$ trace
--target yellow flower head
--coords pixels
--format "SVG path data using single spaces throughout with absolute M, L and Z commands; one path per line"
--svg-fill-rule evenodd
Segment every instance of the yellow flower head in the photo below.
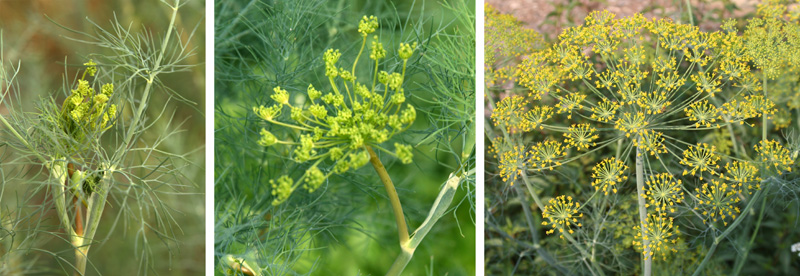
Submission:
M 643 231 L 641 225 L 636 225 L 634 228 L 635 235 L 633 244 L 638 251 L 642 251 L 643 256 L 646 260 L 657 255 L 661 255 L 664 261 L 669 252 L 677 252 L 676 246 L 679 240 L 679 230 L 677 225 L 673 225 L 673 218 L 665 216 L 661 214 L 648 214 L 647 220 Z M 645 240 L 649 242 L 648 248 L 643 247 Z
M 622 161 L 618 160 L 614 157 L 613 157 L 602 160 L 601 162 L 594 166 L 592 177 L 595 179 L 592 183 L 596 190 L 602 190 L 606 196 L 610 190 L 617 194 L 618 188 L 617 184 L 621 184 L 629 178 L 624 174 L 627 167 Z
M 644 194 L 640 195 L 646 200 L 646 207 L 655 206 L 655 211 L 660 213 L 675 212 L 675 204 L 679 204 L 683 202 L 684 198 L 683 192 L 681 188 L 682 183 L 681 180 L 676 180 L 670 173 L 663 173 L 649 176 L 644 190 Z
M 553 233 L 557 230 L 562 234 L 565 230 L 571 234 L 574 233 L 571 226 L 581 227 L 582 225 L 578 220 L 578 218 L 582 218 L 583 214 L 579 212 L 580 207 L 580 203 L 573 202 L 571 196 L 566 196 L 562 195 L 555 198 L 551 198 L 548 202 L 548 205 L 544 207 L 542 215 L 546 221 L 542 221 L 542 225 L 549 225 L 553 228 L 545 232 L 549 235 Z M 559 236 L 563 239 L 563 234 Z

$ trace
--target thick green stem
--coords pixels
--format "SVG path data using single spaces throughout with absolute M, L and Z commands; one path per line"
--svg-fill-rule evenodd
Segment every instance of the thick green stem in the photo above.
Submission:
M 637 194 L 639 214 L 641 233 L 643 240 L 643 253 L 645 257 L 643 268 L 643 275 L 648 276 L 652 275 L 652 258 L 650 257 L 650 243 L 648 239 L 644 239 L 646 236 L 646 224 L 647 214 L 645 198 L 641 196 L 644 194 L 644 170 L 643 155 L 637 146 L 636 153 L 636 172 Z
M 370 162 L 379 176 L 384 186 L 391 204 L 398 229 L 399 240 L 401 245 L 405 244 L 409 239 L 408 229 L 405 220 L 401 203 L 392 181 L 388 173 L 376 154 L 370 146 L 365 146 L 370 156 Z

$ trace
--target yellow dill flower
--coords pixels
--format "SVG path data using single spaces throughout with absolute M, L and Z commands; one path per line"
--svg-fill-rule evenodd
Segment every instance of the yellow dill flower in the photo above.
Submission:
M 684 85 L 687 80 L 676 71 L 670 71 L 672 72 L 658 73 L 658 78 L 656 81 L 656 85 L 661 88 L 667 91 L 667 92 L 671 92 L 676 90 L 680 87 Z
M 791 157 L 791 153 L 778 142 L 774 140 L 767 141 L 762 141 L 757 145 L 753 146 L 758 154 L 757 160 L 763 163 L 768 167 L 773 167 L 780 175 L 784 171 L 791 172 L 794 164 L 794 158 Z
M 535 106 L 529 110 L 523 115 L 520 127 L 524 131 L 529 131 L 538 128 L 543 129 L 542 123 L 547 119 L 551 118 L 553 108 L 545 105 L 540 106 Z
M 717 107 L 709 103 L 708 104 L 708 100 L 696 101 L 683 110 L 690 121 L 695 121 L 694 127 L 698 128 L 702 126 L 708 127 L 712 127 L 712 122 L 714 125 L 714 127 L 719 127 L 719 124 L 715 122 L 722 117 L 721 116 Z
M 549 225 L 553 228 L 545 232 L 549 235 L 553 233 L 557 230 L 561 233 L 566 229 L 570 234 L 574 233 L 572 226 L 580 227 L 583 225 L 578 220 L 578 218 L 582 218 L 583 214 L 579 213 L 580 203 L 573 202 L 571 196 L 566 196 L 562 195 L 555 198 L 551 198 L 548 202 L 548 205 L 544 207 L 542 215 L 546 221 L 542 221 L 542 225 Z M 559 236 L 563 239 L 563 234 Z
M 495 85 L 509 80 L 514 75 L 515 67 L 511 61 L 519 57 L 523 54 L 531 53 L 543 44 L 541 35 L 533 30 L 524 28 L 522 22 L 518 21 L 514 16 L 500 13 L 489 4 L 485 3 L 484 27 L 485 41 L 484 46 L 485 58 L 484 62 L 486 71 L 486 80 L 487 86 L 491 87 Z
M 653 91 L 651 92 L 646 92 L 638 99 L 637 104 L 641 107 L 646 110 L 647 114 L 659 114 L 665 111 L 667 107 L 671 104 L 666 94 L 661 91 Z
M 567 156 L 566 149 L 562 142 L 554 140 L 547 140 L 543 142 L 537 142 L 530 150 L 529 164 L 532 168 L 537 171 L 548 169 L 550 169 L 555 166 L 561 166 L 563 158 Z
M 606 196 L 610 190 L 616 193 L 618 192 L 617 184 L 621 184 L 629 178 L 625 175 L 625 171 L 628 167 L 622 161 L 618 160 L 614 157 L 604 159 L 593 167 L 593 172 L 592 176 L 594 180 L 592 183 L 596 190 L 602 190 Z
M 519 129 L 523 128 L 523 121 L 524 109 L 528 102 L 524 97 L 518 96 L 505 97 L 499 102 L 498 102 L 496 107 L 492 112 L 491 118 L 495 126 L 500 127 L 504 127 L 510 133 L 515 133 Z
M 717 93 L 721 91 L 720 85 L 721 83 L 719 79 L 710 72 L 706 73 L 699 72 L 692 75 L 691 78 L 695 83 L 699 92 L 701 93 L 705 92 L 709 93 L 709 95 L 713 97 L 715 93 Z
M 668 173 L 661 173 L 659 174 L 649 176 L 649 180 L 646 181 L 646 186 L 644 192 L 641 196 L 647 201 L 646 207 L 655 206 L 655 210 L 660 213 L 675 212 L 674 205 L 682 203 L 684 198 L 683 192 L 681 188 L 682 183 L 681 180 L 674 179 L 672 175 Z
M 661 132 L 650 130 L 642 130 L 638 139 L 634 139 L 634 144 L 640 151 L 649 153 L 651 156 L 655 156 L 658 160 L 660 158 L 658 154 L 666 153 L 666 148 L 663 143 L 664 139 Z
M 615 128 L 625 133 L 626 137 L 630 137 L 631 134 L 639 135 L 644 129 L 648 124 L 648 123 L 643 112 L 632 113 L 626 112 L 621 114 L 619 118 L 615 123 Z
M 786 128 L 792 123 L 792 114 L 789 110 L 785 109 L 780 109 L 777 113 L 772 119 L 773 119 L 772 123 L 774 124 L 774 130 L 778 130 Z
M 716 151 L 716 146 L 710 146 L 705 143 L 700 143 L 697 145 L 692 145 L 682 153 L 684 157 L 680 162 L 680 164 L 690 167 L 690 170 L 684 169 L 683 175 L 691 174 L 693 176 L 699 171 L 699 179 L 703 180 L 702 172 L 708 172 L 716 176 L 716 172 L 715 170 L 720 168 L 716 163 L 720 158 Z
M 775 105 L 770 99 L 766 99 L 763 95 L 749 95 L 744 98 L 752 107 L 758 114 L 758 116 L 762 116 L 765 114 L 767 115 L 767 119 L 772 119 L 772 115 L 773 115 L 778 111 L 775 109 Z
M 725 172 L 722 176 L 722 178 L 728 181 L 737 182 L 739 187 L 743 187 L 743 184 L 747 184 L 746 188 L 751 195 L 753 190 L 760 190 L 760 184 L 761 178 L 757 176 L 758 169 L 753 165 L 749 162 L 743 162 L 738 160 L 725 164 Z
M 564 113 L 568 113 L 568 119 L 571 119 L 573 109 L 574 110 L 576 109 L 580 110 L 584 107 L 580 104 L 587 96 L 578 92 L 573 92 L 575 93 L 570 93 L 563 97 L 561 97 L 559 103 L 556 104 L 556 108 L 558 108 L 557 113 L 560 114 Z
M 512 148 L 499 152 L 498 160 L 499 162 L 500 175 L 504 182 L 509 182 L 510 180 L 510 185 L 513 185 L 519 175 L 522 171 L 525 165 L 524 163 L 527 158 L 525 150 L 517 146 L 513 146 Z
M 752 102 L 746 101 L 739 101 L 735 99 L 731 99 L 723 104 L 720 110 L 722 114 L 728 117 L 731 122 L 737 122 L 740 124 L 745 124 L 744 120 L 757 117 L 760 115 L 757 110 L 752 104 Z
M 561 78 L 561 72 L 557 66 L 553 66 L 547 63 L 547 61 L 550 55 L 550 51 L 538 51 L 540 52 L 535 52 L 522 61 L 519 65 L 515 75 L 520 83 L 531 91 L 529 96 L 534 99 L 541 99 L 542 96 L 550 92 L 551 88 L 558 83 Z
M 634 236 L 633 244 L 638 251 L 642 251 L 645 260 L 656 256 L 656 254 L 661 255 L 664 261 L 668 252 L 677 252 L 676 245 L 679 240 L 678 236 L 680 232 L 677 225 L 673 225 L 673 218 L 665 216 L 661 214 L 648 214 L 647 220 L 643 232 L 640 224 L 634 227 L 635 238 Z M 649 241 L 649 250 L 645 250 L 644 245 L 644 241 Z
M 614 117 L 618 108 L 620 107 L 619 103 L 604 98 L 602 101 L 597 104 L 597 106 L 591 107 L 592 115 L 589 117 L 600 122 L 607 122 L 611 121 Z
M 716 222 L 718 219 L 723 221 L 724 225 L 728 225 L 726 219 L 730 218 L 732 221 L 741 212 L 736 205 L 740 200 L 737 194 L 736 186 L 727 184 L 716 180 L 711 180 L 711 183 L 704 183 L 701 188 L 695 188 L 696 193 L 695 196 L 698 200 L 698 206 L 693 209 L 702 211 L 702 215 L 708 217 L 703 219 L 705 224 L 709 220 Z
M 571 146 L 575 146 L 577 150 L 587 149 L 590 147 L 596 146 L 596 142 L 593 141 L 598 139 L 599 135 L 595 134 L 596 129 L 592 127 L 588 124 L 573 124 L 564 135 L 566 137 L 565 142 Z

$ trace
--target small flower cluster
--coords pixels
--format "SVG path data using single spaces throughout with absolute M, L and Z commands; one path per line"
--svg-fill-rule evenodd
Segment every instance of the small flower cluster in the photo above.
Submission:
M 737 191 L 736 186 L 712 179 L 710 183 L 704 183 L 701 188 L 695 188 L 696 193 L 695 196 L 698 200 L 699 206 L 695 207 L 695 210 L 702 210 L 702 215 L 707 217 L 715 223 L 718 219 L 723 221 L 724 225 L 728 225 L 726 219 L 735 219 L 740 211 L 736 205 L 740 200 Z M 704 218 L 704 223 L 709 220 Z
M 649 176 L 649 180 L 646 181 L 646 187 L 643 194 L 641 196 L 647 200 L 646 207 L 654 206 L 657 213 L 675 213 L 675 204 L 679 204 L 683 202 L 684 197 L 682 189 L 682 181 L 674 179 L 673 175 L 666 173 L 661 173 L 659 174 Z
M 62 119 L 61 126 L 66 132 L 79 140 L 87 133 L 102 132 L 113 126 L 117 111 L 117 106 L 108 102 L 114 92 L 114 85 L 111 83 L 104 84 L 98 93 L 85 79 L 86 74 L 93 76 L 97 73 L 96 63 L 91 60 L 83 65 L 88 66 L 82 78 L 78 80 L 78 85 L 65 100 L 62 106 L 61 113 Z
M 370 34 L 379 29 L 378 19 L 373 16 L 364 16 L 358 25 L 358 31 L 363 39 L 361 50 L 354 61 L 352 71 L 338 66 L 341 55 L 340 50 L 328 49 L 324 54 L 325 74 L 330 84 L 331 91 L 323 92 L 309 84 L 305 94 L 307 100 L 296 103 L 290 102 L 290 92 L 280 87 L 275 87 L 270 97 L 275 103 L 269 106 L 262 105 L 253 108 L 254 113 L 271 127 L 289 129 L 297 133 L 295 140 L 282 140 L 266 128 L 261 129 L 258 144 L 265 147 L 286 146 L 293 148 L 290 157 L 297 163 L 313 162 L 299 179 L 294 180 L 286 174 L 270 181 L 275 205 L 282 203 L 301 185 L 309 192 L 315 192 L 331 174 L 339 174 L 365 166 L 370 160 L 369 149 L 373 147 L 398 158 L 402 163 L 407 164 L 413 161 L 412 146 L 394 142 L 394 153 L 380 146 L 395 135 L 408 129 L 416 118 L 415 108 L 406 102 L 403 86 L 407 61 L 413 54 L 416 44 L 400 43 L 397 55 L 403 62 L 402 73 L 379 71 L 381 61 L 387 54 L 377 36 L 373 38 L 369 55 L 375 66 L 373 77 L 364 82 L 357 80 L 356 66 Z M 329 169 L 319 168 L 327 159 L 334 165 Z
M 578 218 L 582 218 L 583 214 L 579 212 L 580 208 L 580 203 L 574 202 L 571 196 L 566 196 L 562 195 L 548 200 L 548 205 L 544 207 L 542 215 L 546 221 L 542 221 L 542 225 L 549 225 L 553 228 L 545 232 L 549 235 L 558 230 L 562 239 L 565 230 L 570 234 L 574 233 L 572 226 L 580 227 L 583 225 L 578 220 Z
M 611 157 L 603 160 L 593 167 L 593 172 L 592 176 L 594 180 L 591 185 L 598 191 L 602 190 L 606 196 L 609 194 L 609 189 L 615 193 L 619 190 L 617 185 L 624 182 L 629 178 L 624 174 L 627 167 L 622 161 L 618 160 L 614 157 Z
M 677 225 L 673 225 L 673 218 L 658 214 L 648 214 L 645 226 L 642 232 L 642 226 L 638 225 L 634 227 L 635 237 L 633 244 L 637 250 L 642 251 L 645 260 L 658 254 L 662 256 L 663 260 L 666 260 L 667 253 L 672 252 L 677 252 L 675 246 L 679 240 L 678 234 L 680 233 Z M 649 250 L 645 250 L 644 245 L 644 241 L 649 241 Z
M 794 164 L 794 158 L 792 158 L 789 150 L 785 148 L 778 142 L 774 140 L 767 141 L 763 141 L 758 145 L 753 146 L 758 154 L 758 160 L 766 165 L 765 166 L 774 168 L 778 174 L 782 174 L 785 171 L 791 172 Z

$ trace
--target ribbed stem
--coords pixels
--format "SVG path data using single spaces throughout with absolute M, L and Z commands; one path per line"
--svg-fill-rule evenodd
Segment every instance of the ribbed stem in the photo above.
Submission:
M 642 242 L 643 246 L 643 253 L 645 257 L 643 268 L 643 275 L 648 276 L 652 275 L 652 259 L 650 256 L 650 241 L 643 238 L 646 237 L 646 224 L 647 214 L 645 198 L 641 196 L 644 194 L 644 165 L 643 161 L 644 157 L 637 146 L 636 153 L 636 172 L 637 194 L 640 224 L 643 240 Z

